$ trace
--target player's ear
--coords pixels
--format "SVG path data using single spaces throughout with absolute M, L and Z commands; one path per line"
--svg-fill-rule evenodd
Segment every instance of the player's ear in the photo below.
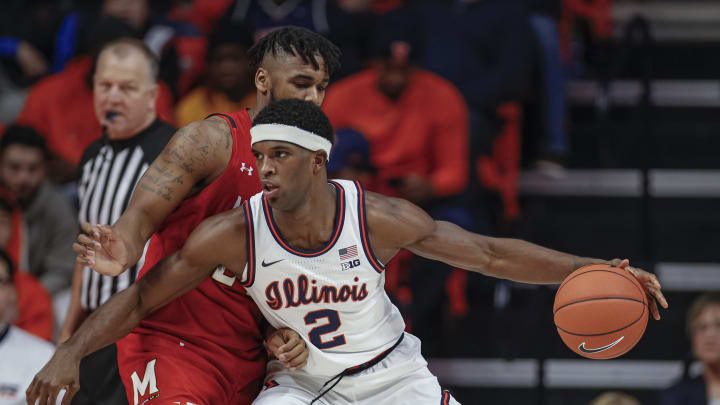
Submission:
M 328 159 L 327 155 L 325 151 L 320 150 L 320 151 L 313 152 L 313 158 L 312 162 L 313 168 L 313 173 L 317 173 L 325 169 Z
M 259 91 L 263 94 L 267 94 L 267 93 L 272 86 L 271 79 L 268 71 L 264 67 L 259 67 L 255 74 L 255 85 L 258 91 Z

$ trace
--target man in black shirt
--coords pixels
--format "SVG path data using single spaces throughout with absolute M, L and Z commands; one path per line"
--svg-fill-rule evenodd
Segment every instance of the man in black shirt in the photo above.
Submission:
M 93 79 L 94 111 L 104 130 L 102 138 L 92 143 L 85 151 L 80 165 L 79 196 L 80 207 L 78 221 L 96 224 L 113 224 L 126 208 L 136 184 L 173 135 L 175 129 L 157 118 L 155 108 L 158 91 L 157 79 L 158 63 L 152 52 L 140 41 L 133 39 L 123 39 L 107 44 L 99 54 Z M 89 268 L 76 265 L 71 305 L 61 332 L 61 341 L 67 340 L 90 313 L 113 295 L 130 286 L 144 262 L 142 258 L 137 264 L 116 277 L 103 276 Z M 118 374 L 116 345 L 111 345 L 82 360 L 80 373 L 81 390 L 73 399 L 73 404 L 127 404 L 125 391 Z

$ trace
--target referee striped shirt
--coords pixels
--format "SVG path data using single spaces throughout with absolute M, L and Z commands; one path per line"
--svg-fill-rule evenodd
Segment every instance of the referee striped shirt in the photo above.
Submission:
M 130 200 L 135 187 L 142 176 L 171 138 L 175 129 L 166 123 L 156 120 L 146 129 L 132 138 L 123 140 L 109 140 L 106 136 L 92 143 L 85 151 L 80 165 L 81 175 L 78 188 L 80 208 L 78 221 L 94 224 L 113 224 L 122 215 Z M 128 287 L 135 279 L 144 262 L 145 251 L 139 262 L 116 277 L 105 276 L 87 267 L 83 268 L 81 296 L 81 304 L 83 308 L 92 311 L 101 305 L 116 293 Z

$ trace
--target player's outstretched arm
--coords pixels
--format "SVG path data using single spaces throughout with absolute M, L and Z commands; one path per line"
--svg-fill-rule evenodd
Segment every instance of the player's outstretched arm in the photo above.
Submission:
M 122 215 L 112 227 L 83 226 L 85 241 L 92 239 L 99 243 L 94 252 L 95 264 L 93 268 L 103 274 L 116 276 L 139 260 L 146 242 L 181 201 L 213 181 L 225 170 L 232 154 L 232 137 L 226 122 L 221 117 L 213 117 L 206 120 L 195 121 L 178 130 L 164 149 L 147 170 L 138 183 L 128 206 Z
M 581 266 L 597 263 L 610 264 L 625 268 L 637 278 L 645 288 L 648 295 L 653 296 L 663 307 L 667 307 L 660 285 L 655 276 L 640 269 L 628 267 L 629 262 L 616 259 L 612 261 L 575 256 L 539 246 L 522 240 L 505 238 L 494 238 L 469 232 L 449 222 L 435 221 L 420 208 L 404 200 L 386 197 L 375 193 L 367 193 L 366 202 L 372 245 L 381 258 L 387 260 L 397 249 L 405 248 L 420 256 L 444 262 L 453 266 L 485 274 L 490 276 L 528 283 L 559 283 L 570 273 Z M 652 300 L 651 309 L 656 317 L 660 317 Z
M 53 404 L 59 391 L 64 388 L 68 389 L 62 404 L 68 403 L 79 387 L 79 363 L 83 357 L 125 336 L 149 314 L 196 287 L 211 274 L 218 265 L 224 265 L 230 269 L 243 269 L 245 265 L 245 221 L 242 209 L 236 209 L 208 218 L 193 231 L 182 250 L 168 257 L 130 287 L 115 295 L 91 314 L 69 340 L 59 345 L 51 359 L 36 376 L 26 392 L 27 404 L 34 404 L 36 399 L 40 399 L 40 404 L 45 404 L 49 399 Z
M 605 263 L 606 261 L 582 258 L 548 249 L 523 241 L 511 239 L 498 239 L 469 232 L 449 222 L 435 221 L 420 208 L 405 200 L 388 197 L 373 193 L 367 193 L 366 200 L 368 219 L 372 245 L 381 256 L 386 256 L 377 250 L 381 247 L 405 248 L 420 256 L 444 262 L 453 266 L 496 277 L 531 283 L 553 283 L 562 281 L 563 277 L 584 264 Z

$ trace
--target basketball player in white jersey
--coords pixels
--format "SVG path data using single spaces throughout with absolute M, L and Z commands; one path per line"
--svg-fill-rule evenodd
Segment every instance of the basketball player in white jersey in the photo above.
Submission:
M 236 275 L 224 278 L 228 284 L 241 283 L 256 302 L 273 327 L 291 327 L 306 339 L 309 351 L 308 363 L 302 370 L 286 369 L 280 360 L 269 363 L 265 387 L 254 404 L 368 404 L 377 405 L 457 403 L 429 371 L 420 353 L 420 340 L 406 332 L 402 317 L 384 292 L 384 265 L 403 247 L 419 255 L 483 274 L 531 283 L 559 283 L 567 274 L 588 263 L 606 263 L 621 266 L 640 280 L 651 299 L 650 309 L 656 319 L 660 319 L 656 302 L 668 307 L 655 275 L 628 266 L 628 260 L 608 261 L 572 256 L 518 240 L 492 238 L 468 232 L 450 223 L 433 221 L 423 210 L 406 201 L 364 191 L 359 184 L 347 181 L 328 181 L 325 166 L 332 146 L 333 130 L 324 112 L 311 103 L 299 100 L 282 100 L 271 104 L 256 116 L 251 133 L 263 190 L 238 208 L 207 219 L 191 235 L 182 250 L 161 262 L 150 274 L 155 287 L 141 304 L 154 308 L 190 290 L 215 271 L 222 276 L 226 268 Z M 75 249 L 90 266 L 103 252 L 87 237 Z

